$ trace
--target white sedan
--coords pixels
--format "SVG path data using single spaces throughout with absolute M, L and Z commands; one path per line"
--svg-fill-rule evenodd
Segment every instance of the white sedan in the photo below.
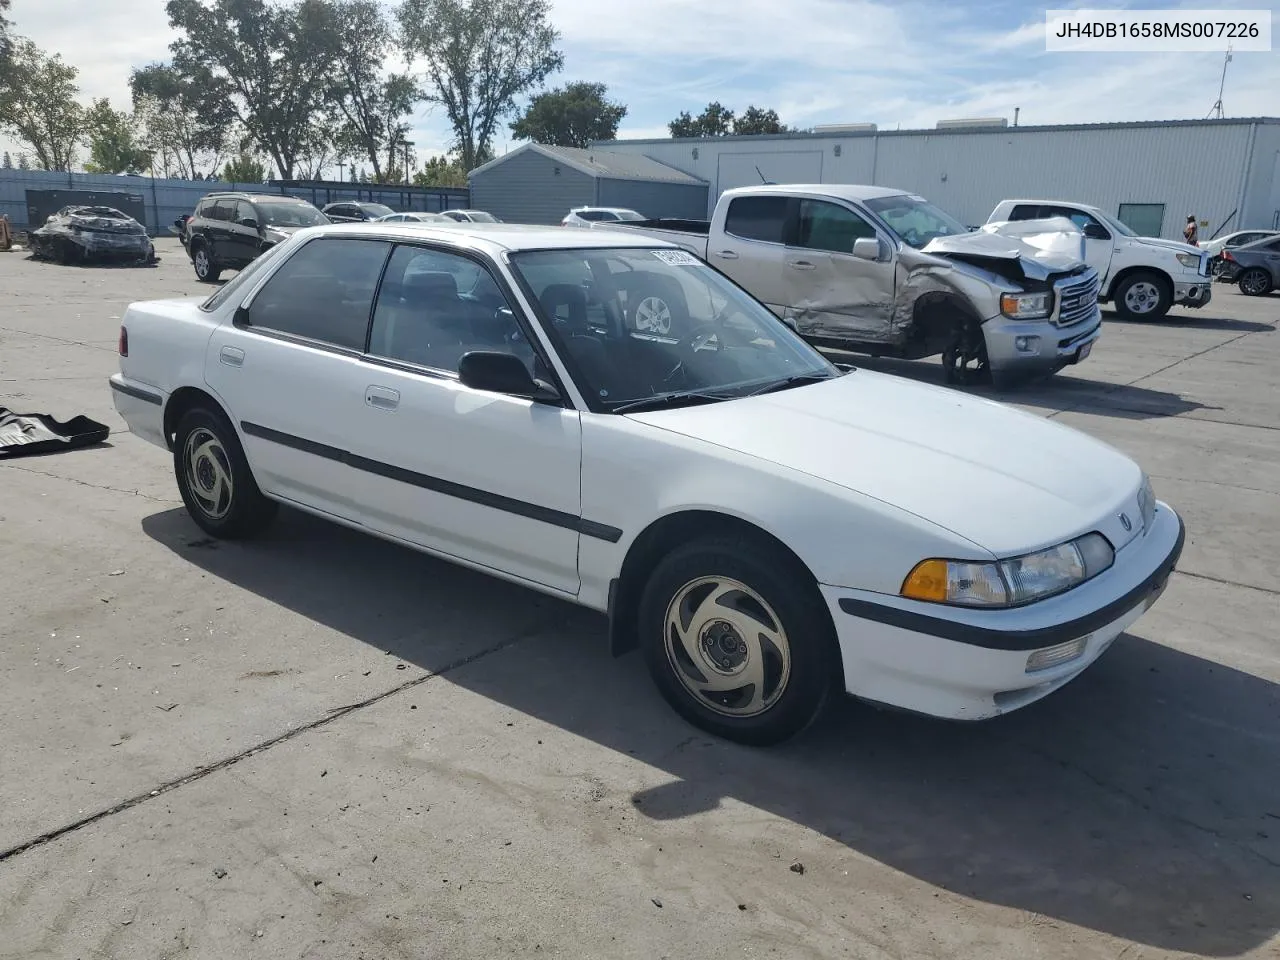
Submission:
M 721 736 L 757 744 L 780 741 L 808 725 L 836 691 L 938 717 L 973 720 L 992 717 L 1036 701 L 1080 674 L 1157 599 L 1180 553 L 1184 526 L 1132 460 L 1082 433 L 996 403 L 878 373 L 836 367 L 728 279 L 678 248 L 620 234 L 499 225 L 364 224 L 308 228 L 265 254 L 208 298 L 131 304 L 120 331 L 120 372 L 110 379 L 116 405 L 133 432 L 172 452 L 178 487 L 194 522 L 214 537 L 248 537 L 264 529 L 280 502 L 607 613 L 610 645 L 617 654 L 639 645 L 662 695 L 688 720 Z M 689 322 L 671 337 L 637 329 L 633 310 L 649 290 L 679 298 Z

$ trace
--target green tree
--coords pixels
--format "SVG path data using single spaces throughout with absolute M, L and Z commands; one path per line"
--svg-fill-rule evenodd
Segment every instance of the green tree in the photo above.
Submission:
M 468 171 L 492 156 L 492 146 L 499 122 L 516 110 L 515 98 L 541 85 L 546 78 L 563 66 L 563 54 L 555 48 L 560 36 L 549 21 L 550 0 L 404 0 L 396 11 L 404 53 L 424 61 L 427 86 L 425 99 L 442 106 L 452 126 L 460 162 Z
M 7 79 L 0 88 L 0 128 L 30 146 L 40 167 L 46 170 L 68 171 L 75 158 L 75 145 L 84 132 L 84 111 L 77 101 L 76 68 L 66 63 L 59 54 L 48 55 L 28 39 L 18 39 L 12 46 L 12 58 Z
M 0 169 L 13 169 L 13 163 L 9 151 L 4 151 L 2 160 L 0 158 Z
M 269 155 L 283 179 L 292 179 L 299 164 L 314 156 L 316 126 L 328 107 L 338 46 L 346 40 L 336 31 L 331 5 L 323 0 L 293 0 L 283 3 L 269 3 L 265 0 L 167 0 L 166 9 L 170 25 L 181 34 L 171 46 L 174 69 L 194 83 L 203 77 L 211 97 L 225 99 L 255 147 Z
M 467 172 L 456 158 L 445 155 L 440 155 L 427 160 L 421 171 L 415 173 L 413 179 L 414 185 L 424 187 L 467 187 Z
M 175 175 L 188 180 L 200 179 L 218 169 L 224 156 L 232 147 L 233 132 L 237 124 L 236 115 L 229 101 L 208 72 L 201 70 L 186 75 L 166 63 L 153 63 L 133 71 L 130 82 L 135 117 L 143 131 L 143 145 L 150 148 L 165 176 Z
M 788 128 L 781 121 L 775 110 L 758 108 L 750 104 L 742 114 L 733 120 L 733 135 L 740 136 L 746 135 L 777 134 L 788 132 Z
M 333 18 L 344 40 L 337 57 L 330 96 L 337 113 L 339 154 L 347 156 L 367 158 L 373 166 L 375 178 L 380 177 L 384 166 L 394 165 L 396 145 L 403 140 L 409 129 L 406 117 L 423 98 L 418 85 L 408 73 L 385 73 L 383 67 L 393 39 L 391 27 L 379 3 L 374 0 L 329 0 Z
M 587 148 L 592 142 L 615 139 L 620 121 L 627 115 L 627 106 L 606 100 L 607 87 L 604 83 L 576 82 L 560 88 L 534 96 L 525 112 L 510 126 L 515 139 L 527 139 L 538 143 L 570 147 Z
M 268 172 L 265 164 L 255 157 L 247 153 L 243 153 L 229 161 L 222 167 L 219 175 L 222 180 L 233 183 L 258 184 L 266 182 Z
M 95 99 L 85 117 L 90 149 L 90 160 L 85 169 L 92 173 L 118 174 L 123 173 L 138 173 L 150 167 L 152 154 L 138 143 L 134 120 L 127 112 L 113 110 L 108 99 Z
M 694 117 L 685 111 L 667 125 L 673 138 L 726 136 L 730 134 L 734 119 L 734 113 L 717 102 L 709 103 L 700 116 Z
M 29 157 L 25 152 L 19 152 L 17 160 L 17 168 L 20 170 L 30 170 L 31 168 Z

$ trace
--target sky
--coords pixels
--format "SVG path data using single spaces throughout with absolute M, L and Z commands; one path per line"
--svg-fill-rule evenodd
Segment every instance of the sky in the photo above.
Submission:
M 1044 7 L 1007 0 L 697 0 L 553 0 L 552 21 L 560 32 L 566 67 L 548 85 L 578 80 L 606 82 L 611 98 L 628 105 L 619 138 L 665 137 L 667 122 L 684 110 L 696 113 L 712 99 L 740 112 L 749 104 L 775 109 L 789 125 L 875 122 L 883 129 L 928 128 L 949 117 L 1012 117 L 1017 106 L 1023 125 L 1206 117 L 1217 98 L 1223 53 L 1047 53 L 1044 48 Z M 117 108 L 129 107 L 128 75 L 134 67 L 165 58 L 172 34 L 162 0 L 14 0 L 10 17 L 15 31 L 78 66 L 82 100 L 108 96 Z M 1280 51 L 1233 54 L 1223 100 L 1227 116 L 1280 116 Z M 451 136 L 440 111 L 422 108 L 411 133 L 419 159 L 444 150 Z M 1223 3 L 1201 0 L 1183 7 L 1272 9 L 1274 26 L 1280 23 L 1280 0 Z M 1176 7 L 1172 2 L 1074 3 L 1058 0 L 1053 7 Z M 505 137 L 497 145 L 499 154 L 513 145 Z

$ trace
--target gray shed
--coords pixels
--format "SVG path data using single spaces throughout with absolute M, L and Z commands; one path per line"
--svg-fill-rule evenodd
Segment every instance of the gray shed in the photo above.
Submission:
M 571 209 L 583 205 L 633 208 L 647 217 L 699 218 L 706 215 L 708 183 L 691 175 L 643 155 L 528 143 L 471 171 L 469 178 L 472 208 L 488 211 L 506 223 L 558 224 Z

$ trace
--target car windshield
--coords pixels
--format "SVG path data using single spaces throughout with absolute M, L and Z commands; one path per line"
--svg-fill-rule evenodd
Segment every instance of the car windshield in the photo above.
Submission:
M 910 195 L 899 195 L 864 200 L 866 206 L 881 217 L 904 242 L 917 249 L 922 248 L 935 238 L 964 234 L 970 232 L 963 224 L 922 198 Z
M 607 248 L 529 251 L 512 254 L 511 264 L 526 292 L 539 309 L 541 319 L 593 409 L 618 413 L 732 399 L 841 375 L 839 370 L 750 295 L 689 253 L 678 249 Z
M 365 213 L 372 217 L 381 217 L 391 215 L 395 213 L 390 207 L 376 203 L 363 203 L 361 206 Z
M 1099 210 L 1093 210 L 1092 214 L 1102 221 L 1117 233 L 1129 237 L 1136 237 L 1140 235 L 1138 234 L 1125 224 L 1117 219 L 1106 214 Z
M 330 222 L 327 217 L 309 203 L 267 200 L 255 200 L 254 204 L 263 216 L 266 224 L 283 227 L 306 227 L 326 224 Z

